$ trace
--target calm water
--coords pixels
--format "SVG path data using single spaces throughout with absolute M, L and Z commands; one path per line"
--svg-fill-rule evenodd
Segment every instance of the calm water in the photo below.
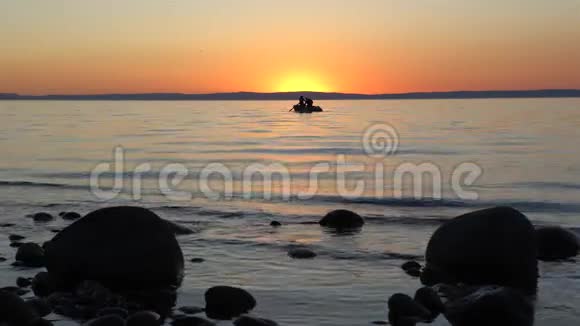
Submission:
M 386 298 L 396 292 L 414 293 L 420 282 L 405 275 L 399 267 L 406 257 L 421 257 L 429 237 L 442 220 L 478 208 L 507 203 L 520 209 L 537 224 L 559 224 L 577 230 L 580 225 L 580 155 L 576 147 L 580 137 L 580 99 L 505 99 L 497 100 L 317 101 L 327 112 L 305 116 L 288 112 L 291 102 L 118 102 L 0 101 L 0 214 L 3 223 L 14 222 L 17 226 L 0 229 L 0 255 L 9 259 L 0 265 L 0 286 L 12 285 L 18 275 L 34 275 L 38 270 L 18 270 L 10 266 L 14 253 L 6 236 L 11 233 L 23 234 L 38 242 L 50 239 L 52 230 L 66 225 L 61 219 L 49 224 L 35 225 L 23 216 L 40 211 L 55 213 L 68 210 L 84 213 L 106 205 L 131 204 L 149 207 L 165 218 L 176 220 L 200 232 L 179 238 L 186 258 L 201 257 L 207 260 L 200 264 L 188 263 L 186 278 L 180 292 L 180 304 L 203 305 L 203 293 L 209 286 L 223 284 L 242 286 L 254 294 L 259 302 L 255 314 L 276 320 L 282 325 L 367 325 L 372 321 L 386 319 Z M 577 263 L 540 264 L 542 275 L 536 325 L 571 325 L 580 322 L 580 269 Z M 362 233 L 338 237 L 306 222 L 317 221 L 326 211 L 338 208 L 353 209 L 368 218 Z M 99 184 L 105 189 L 114 183 L 113 153 L 116 146 L 123 147 L 122 193 L 110 200 L 104 200 L 91 191 L 89 176 L 99 163 L 111 163 L 111 171 L 100 175 Z M 397 150 L 383 157 L 368 157 L 361 142 L 366 129 L 381 124 L 393 126 L 398 136 Z M 413 178 L 403 178 L 402 187 L 395 187 L 398 166 L 425 163 L 439 171 L 441 180 L 426 178 L 419 188 L 427 199 L 413 199 Z M 452 174 L 462 162 L 478 166 L 484 173 L 471 185 L 463 181 L 464 189 L 479 195 L 475 201 L 462 198 L 451 186 Z M 259 162 L 272 172 L 278 164 L 288 171 L 288 185 L 282 177 L 275 178 L 270 192 L 265 182 L 250 178 L 252 188 L 244 192 L 244 172 Z M 218 200 L 207 199 L 200 187 L 200 175 L 214 162 L 232 174 L 230 184 L 214 173 L 206 185 L 222 196 L 231 184 L 231 198 Z M 309 246 L 320 255 L 314 260 L 292 260 L 285 255 L 288 248 L 297 245 Z M 345 194 L 336 178 L 338 168 L 362 166 L 361 170 L 347 174 L 347 191 L 364 182 L 359 195 Z M 170 183 L 165 190 L 159 188 L 159 174 L 180 169 L 185 173 L 182 182 Z M 146 167 L 140 187 L 131 187 L 137 179 L 133 172 L 138 165 Z M 315 164 L 328 164 L 330 171 L 309 178 Z M 272 219 L 284 223 L 283 228 L 273 229 L 267 225 Z M 315 188 L 312 198 L 303 199 L 298 195 Z M 441 199 L 432 191 L 441 188 Z M 377 164 L 384 172 L 377 178 Z

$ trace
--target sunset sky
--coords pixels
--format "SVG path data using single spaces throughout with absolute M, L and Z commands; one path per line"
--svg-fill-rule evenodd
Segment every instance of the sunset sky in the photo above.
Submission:
M 174 92 L 198 93 L 240 91 L 266 92 L 307 90 L 370 93 L 394 93 L 416 91 L 506 89 L 580 88 L 580 0 L 494 0 L 478 1 L 456 0 L 313 0 L 306 1 L 240 0 L 171 0 L 49 0 L 1 0 L 0 5 L 0 93 L 43 94 Z

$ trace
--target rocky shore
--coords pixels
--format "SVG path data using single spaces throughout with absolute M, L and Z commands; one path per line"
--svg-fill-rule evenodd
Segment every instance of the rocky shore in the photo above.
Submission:
M 185 227 L 163 219 L 148 209 L 136 207 L 111 207 L 94 211 L 84 216 L 72 211 L 53 215 L 42 211 L 29 217 L 40 223 L 60 217 L 73 223 L 56 233 L 52 239 L 42 244 L 27 242 L 23 236 L 16 234 L 7 235 L 16 253 L 13 265 L 40 269 L 33 278 L 19 277 L 14 284 L 0 289 L 0 325 L 24 326 L 51 325 L 49 315 L 56 314 L 89 326 L 140 325 L 213 325 L 220 320 L 232 320 L 234 325 L 245 326 L 278 325 L 274 321 L 251 315 L 252 311 L 259 304 L 252 294 L 243 289 L 225 284 L 211 287 L 204 293 L 205 307 L 188 306 L 176 307 L 177 291 L 184 279 L 184 257 L 176 236 L 193 232 Z M 535 228 L 524 214 L 510 207 L 495 207 L 458 216 L 444 223 L 433 234 L 425 251 L 425 265 L 411 260 L 401 267 L 411 277 L 418 278 L 423 285 L 412 296 L 404 293 L 385 293 L 386 319 L 394 326 L 429 323 L 443 315 L 453 326 L 522 326 L 533 325 L 538 283 L 538 260 L 565 260 L 575 257 L 579 251 L 577 235 L 558 227 Z M 345 235 L 364 231 L 365 219 L 358 214 L 347 210 L 335 210 L 321 218 L 318 224 L 332 232 Z M 293 246 L 288 249 L 288 256 L 294 259 L 316 259 L 317 253 L 308 247 Z M 272 221 L 272 228 L 285 227 L 280 222 Z M 203 259 L 197 258 L 193 263 L 202 263 Z M 376 321 L 378 325 L 388 321 Z

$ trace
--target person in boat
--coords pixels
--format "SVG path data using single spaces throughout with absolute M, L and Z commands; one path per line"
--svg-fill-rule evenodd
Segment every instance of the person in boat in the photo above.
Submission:
M 313 102 L 313 100 L 309 98 L 305 98 L 305 102 L 307 107 L 313 107 L 314 100 Z
M 305 104 L 305 100 L 304 96 L 300 96 L 299 98 L 299 102 L 298 105 L 300 106 L 304 106 Z

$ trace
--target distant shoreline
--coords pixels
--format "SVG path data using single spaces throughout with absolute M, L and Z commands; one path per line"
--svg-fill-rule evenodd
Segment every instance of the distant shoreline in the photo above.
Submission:
M 555 98 L 580 97 L 580 89 L 547 89 L 541 90 L 466 91 L 400 93 L 390 94 L 369 94 L 314 92 L 281 92 L 269 93 L 247 92 L 220 93 L 198 94 L 168 93 L 111 94 L 49 95 L 23 95 L 12 93 L 0 93 L 0 100 L 59 100 L 126 101 L 134 100 L 151 101 L 172 101 L 181 100 L 198 101 L 203 100 L 210 101 L 244 100 L 295 100 L 302 95 L 318 100 L 377 100 L 400 99 L 470 99 L 515 98 Z

